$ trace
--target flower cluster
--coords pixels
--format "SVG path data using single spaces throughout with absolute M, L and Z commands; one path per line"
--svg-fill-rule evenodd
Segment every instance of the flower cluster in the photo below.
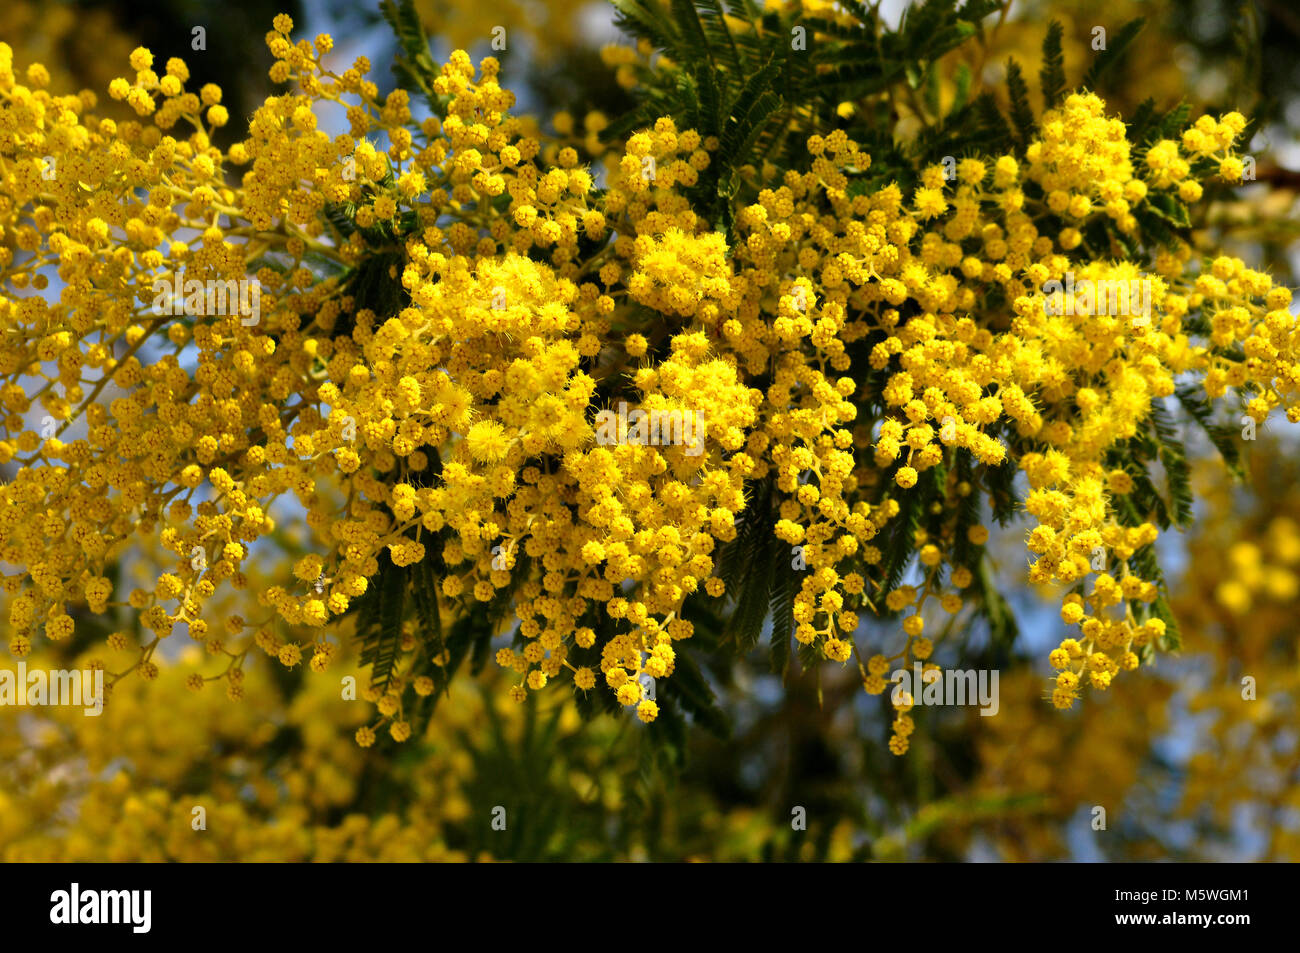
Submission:
M 990 473 L 1014 466 L 1026 475 L 1031 581 L 1066 584 L 1061 619 L 1080 630 L 1053 653 L 1056 705 L 1067 708 L 1086 684 L 1102 690 L 1162 641 L 1158 580 L 1133 569 L 1158 529 L 1123 504 L 1137 477 L 1111 462 L 1116 449 L 1143 436 L 1179 374 L 1198 374 L 1210 399 L 1235 390 L 1256 422 L 1280 406 L 1299 417 L 1300 364 L 1289 293 L 1233 257 L 1198 263 L 1180 240 L 1156 251 L 1151 269 L 1118 253 L 1148 210 L 1200 199 L 1199 175 L 1240 178 L 1240 115 L 1200 120 L 1181 138 L 1137 151 L 1094 94 L 1074 94 L 1045 115 L 1025 156 L 964 157 L 950 181 L 939 164 L 922 170 L 915 189 L 869 179 L 872 158 L 841 130 L 808 138 L 805 168 L 750 167 L 752 188 L 726 233 L 700 214 L 692 193 L 721 144 L 666 117 L 629 137 L 610 159 L 604 188 L 573 146 L 544 142 L 498 81 L 499 62 L 455 52 L 430 84 L 434 114 L 418 120 L 404 89 L 380 98 L 364 58 L 335 73 L 329 35 L 293 42 L 285 15 L 268 35 L 273 80 L 294 85 L 256 110 L 242 139 L 222 150 L 212 134 L 231 120 L 216 85 L 190 91 L 187 65 L 137 49 L 109 89 L 140 121 L 99 118 L 94 94 L 51 96 L 34 68 L 24 85 L 0 44 L 0 154 L 6 158 L 0 244 L 0 462 L 16 468 L 0 491 L 0 544 L 12 653 L 73 635 L 78 606 L 98 615 L 129 607 L 144 634 L 133 662 L 108 677 L 157 676 L 156 648 L 180 632 L 227 659 L 227 694 L 243 695 L 242 662 L 254 646 L 285 665 L 324 670 L 336 650 L 324 635 L 367 597 L 384 571 L 426 569 L 437 577 L 434 613 L 467 618 L 505 600 L 517 619 L 514 643 L 495 652 L 518 700 L 564 676 L 579 692 L 608 691 L 648 723 L 659 714 L 645 680 L 671 677 L 693 625 L 688 599 L 726 595 L 718 564 L 760 483 L 772 486 L 775 538 L 800 548 L 808 570 L 793 601 L 793 638 L 823 659 L 857 662 L 867 692 L 879 695 L 896 660 L 933 662 L 925 606 L 961 613 L 989 533 L 977 518 Z M 424 667 L 450 658 L 408 618 L 391 672 L 369 692 L 378 714 L 356 739 L 411 736 L 410 706 L 437 689 Z M 251 616 L 210 617 L 217 587 L 249 588 L 247 565 L 293 518 L 305 521 L 313 540 L 277 582 L 248 597 Z M 1140 321 L 1092 307 L 1060 307 L 1049 285 L 1149 285 Z M 150 585 L 119 591 L 110 570 L 142 536 L 169 552 Z M 604 441 L 595 420 L 618 401 L 669 425 Z M 902 613 L 903 645 L 893 654 L 865 651 L 861 614 Z M 880 534 L 908 537 L 924 578 L 908 585 L 884 557 Z M 348 132 L 326 134 L 316 112 L 323 102 L 343 106 Z M 158 282 L 184 288 L 184 316 L 158 307 Z M 914 724 L 901 700 L 890 750 L 904 753 Z M 922 514 L 912 500 L 936 488 L 945 502 Z M 225 290 L 254 280 L 258 307 Z M 136 622 L 107 641 L 127 651 Z

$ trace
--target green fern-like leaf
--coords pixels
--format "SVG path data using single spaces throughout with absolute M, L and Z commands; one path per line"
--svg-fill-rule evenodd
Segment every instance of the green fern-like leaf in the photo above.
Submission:
M 1096 90 L 1098 81 L 1121 60 L 1126 52 L 1136 39 L 1145 25 L 1145 17 L 1138 17 L 1128 22 L 1108 40 L 1106 49 L 1099 52 L 1095 63 L 1089 69 L 1082 80 L 1081 87 L 1091 90 Z
M 738 77 L 744 74 L 741 54 L 730 28 L 726 22 L 726 15 L 720 0 L 699 0 L 697 13 L 711 49 L 715 51 L 715 57 L 723 63 L 731 74 Z
M 371 581 L 369 591 L 362 597 L 357 624 L 357 635 L 361 643 L 360 664 L 371 669 L 371 686 L 381 690 L 386 689 L 399 650 L 406 603 L 407 577 L 403 569 L 392 564 L 385 551 L 379 555 L 379 571 Z
M 1170 138 L 1179 133 L 1186 125 L 1191 112 L 1191 105 L 1186 102 L 1181 102 L 1165 113 L 1154 125 L 1154 138 Z
M 785 674 L 790 660 L 790 642 L 795 624 L 793 612 L 795 598 L 801 588 L 801 573 L 787 565 L 776 568 L 770 601 L 771 629 L 769 640 L 771 669 L 775 673 Z
M 925 507 L 927 490 L 931 479 L 930 471 L 925 471 L 914 487 L 898 495 L 899 513 L 888 524 L 891 528 L 884 547 L 881 573 L 883 581 L 883 591 L 888 592 L 898 587 L 915 554 L 916 531 L 920 526 Z
M 433 82 L 438 72 L 430 54 L 428 44 L 414 4 L 411 0 L 384 0 L 380 5 L 381 12 L 397 39 L 400 51 L 394 59 L 392 68 L 399 85 L 403 88 L 420 93 L 432 109 L 440 115 L 445 115 L 441 98 L 433 91 Z
M 1161 619 L 1165 624 L 1166 630 L 1160 641 L 1160 648 L 1165 651 L 1176 651 L 1182 648 L 1181 632 L 1176 618 L 1169 604 L 1166 592 L 1162 592 L 1152 605 L 1152 614 Z
M 657 696 L 677 703 L 702 727 L 719 737 L 728 737 L 731 732 L 730 720 L 717 704 L 713 691 L 689 651 L 678 650 L 674 665 L 673 673 L 669 678 L 657 680 Z
M 1170 496 L 1170 507 L 1174 524 L 1180 527 L 1189 527 L 1193 518 L 1194 495 L 1191 485 L 1191 476 L 1185 447 L 1178 433 L 1177 424 L 1161 400 L 1152 404 L 1151 419 L 1154 434 L 1159 444 L 1159 459 L 1165 470 Z
M 1183 385 L 1176 388 L 1175 396 L 1186 413 L 1205 434 L 1221 456 L 1232 475 L 1239 480 L 1244 479 L 1245 473 L 1236 428 L 1215 422 L 1212 409 L 1202 390 L 1192 385 Z
M 757 644 L 771 604 L 777 561 L 786 545 L 774 536 L 771 504 L 773 492 L 772 480 L 766 478 L 755 487 L 742 515 L 743 522 L 735 540 L 726 545 L 721 557 L 720 573 L 732 596 L 733 609 L 723 629 L 723 637 L 736 643 L 741 651 L 747 651 Z
M 1007 63 L 1007 76 L 1006 80 L 1011 107 L 1011 116 L 1016 136 L 1022 147 L 1028 144 L 1034 132 L 1034 116 L 1029 100 L 1028 86 L 1023 77 L 1019 62 L 1010 58 Z
M 660 50 L 674 50 L 680 47 L 679 33 L 676 26 L 666 12 L 657 2 L 640 0 L 610 0 L 617 12 L 615 22 L 621 31 L 630 35 L 647 38 Z
M 1040 81 L 1045 108 L 1052 108 L 1065 92 L 1067 82 L 1064 67 L 1064 59 L 1062 46 L 1063 28 L 1059 21 L 1053 20 L 1050 24 L 1042 47 L 1043 63 L 1040 72 Z

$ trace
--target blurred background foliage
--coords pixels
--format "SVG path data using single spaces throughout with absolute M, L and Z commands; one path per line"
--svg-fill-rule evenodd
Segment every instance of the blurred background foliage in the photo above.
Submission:
M 179 666 L 165 667 L 157 685 L 128 680 L 99 719 L 72 709 L 0 709 L 0 860 L 1072 860 L 1231 859 L 1300 860 L 1300 453 L 1265 429 L 1245 453 L 1245 486 L 1208 466 L 1198 473 L 1198 523 L 1164 543 L 1185 651 L 1071 712 L 1057 712 L 1045 699 L 1049 674 L 1039 649 L 1059 636 L 1062 623 L 1024 587 L 1021 541 L 1006 539 L 997 584 L 1020 618 L 1013 640 L 982 633 L 940 658 L 945 666 L 1001 669 L 1001 710 L 992 718 L 971 709 L 917 709 L 913 750 L 903 759 L 888 754 L 888 699 L 865 696 L 855 671 L 794 669 L 783 687 L 761 658 L 706 671 L 723 707 L 716 725 L 644 725 L 625 715 L 582 721 L 573 702 L 556 692 L 518 706 L 493 687 L 496 671 L 459 679 L 421 740 L 360 750 L 351 739 L 367 705 L 340 698 L 353 658 L 322 676 L 287 671 L 263 659 L 251 665 L 242 702 L 187 687 Z M 1098 25 L 1113 31 L 1136 16 L 1147 18 L 1140 44 L 1100 88 L 1112 110 L 1129 115 L 1149 96 L 1165 109 L 1184 99 L 1199 113 L 1239 109 L 1253 118 L 1259 181 L 1213 207 L 1202 235 L 1296 285 L 1300 137 L 1300 14 L 1284 0 L 1119 0 L 1102 8 L 1084 0 L 1028 0 L 986 20 L 980 40 L 949 55 L 939 72 L 948 98 L 962 70 L 995 89 L 1013 56 L 1032 75 L 1048 18 L 1064 23 L 1067 75 L 1080 77 Z M 340 2 L 8 3 L 0 9 L 0 34 L 20 63 L 45 62 L 60 93 L 90 87 L 114 110 L 104 91 L 135 45 L 187 59 L 198 83 L 219 82 L 234 116 L 246 116 L 272 90 L 263 36 L 275 12 L 288 12 L 306 33 L 332 32 L 343 56 L 369 55 L 378 81 L 390 81 L 391 35 L 374 4 Z M 632 106 L 628 78 L 602 60 L 600 46 L 617 40 L 608 5 L 577 0 L 421 0 L 418 7 L 439 59 L 457 47 L 503 59 L 503 81 L 551 132 L 596 159 L 602 126 Z M 78 618 L 78 637 L 28 664 L 74 667 L 115 621 Z M 904 107 L 893 119 L 900 140 L 919 127 Z M 782 3 L 823 17 L 833 5 L 821 0 Z M 193 27 L 207 29 L 205 53 L 192 50 Z M 497 26 L 506 28 L 507 52 L 490 48 Z M 306 541 L 289 530 L 281 542 L 290 553 Z M 1097 807 L 1106 809 L 1106 831 L 1092 829 Z M 206 831 L 192 830 L 197 807 L 206 811 Z M 1242 699 L 1247 677 L 1257 697 Z

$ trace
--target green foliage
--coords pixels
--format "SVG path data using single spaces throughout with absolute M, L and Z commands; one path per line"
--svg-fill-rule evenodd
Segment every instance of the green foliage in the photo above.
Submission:
M 1008 93 L 1011 105 L 1011 116 L 1016 139 L 1021 149 L 1027 146 L 1034 129 L 1034 115 L 1030 105 L 1028 87 L 1023 77 L 1019 63 L 1013 59 L 1009 59 L 1007 65 L 1007 81 Z
M 1228 469 L 1236 479 L 1241 480 L 1246 476 L 1238 440 L 1239 432 L 1233 425 L 1216 422 L 1210 405 L 1203 391 L 1192 385 L 1185 385 L 1176 388 L 1175 397 L 1188 416 L 1208 438 L 1220 455 Z
M 371 686 L 382 691 L 387 687 L 400 644 L 407 592 L 408 574 L 394 565 L 384 552 L 379 559 L 379 570 L 372 580 L 366 594 L 357 601 L 356 637 L 361 647 L 360 664 L 371 667 Z
M 1062 44 L 1063 28 L 1059 21 L 1053 20 L 1049 25 L 1043 47 L 1043 62 L 1040 72 L 1040 82 L 1045 108 L 1051 108 L 1061 99 L 1065 92 L 1067 83 L 1065 74 Z
M 1108 38 L 1106 49 L 1099 52 L 1093 66 L 1087 71 L 1080 85 L 1084 89 L 1097 90 L 1101 79 L 1113 68 L 1131 46 L 1143 28 L 1146 22 L 1144 17 L 1139 17 L 1128 22 L 1116 33 Z
M 1192 523 L 1193 496 L 1190 473 L 1185 447 L 1178 433 L 1177 425 L 1162 401 L 1156 401 L 1152 404 L 1150 421 L 1153 434 L 1159 446 L 1159 459 L 1165 471 L 1168 487 L 1170 502 L 1169 508 L 1173 523 L 1180 528 L 1185 528 Z
M 432 82 L 437 73 L 414 3 L 410 0 L 384 0 L 380 5 L 381 12 L 393 31 L 400 51 L 394 58 L 392 68 L 397 80 L 399 87 L 419 93 L 434 112 L 445 117 L 446 98 L 438 96 L 433 89 Z
M 778 562 L 790 547 L 774 537 L 772 529 L 775 522 L 772 509 L 773 483 L 768 479 L 759 483 L 753 490 L 742 517 L 736 539 L 726 546 L 719 561 L 718 574 L 733 595 L 733 608 L 723 632 L 724 638 L 735 643 L 740 652 L 751 650 L 757 642 L 769 610 Z

